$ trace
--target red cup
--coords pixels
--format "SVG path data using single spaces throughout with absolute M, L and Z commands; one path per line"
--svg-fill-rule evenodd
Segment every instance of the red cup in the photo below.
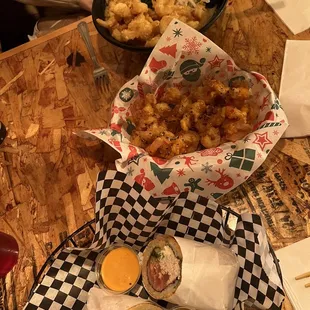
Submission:
M 19 250 L 17 242 L 14 237 L 2 232 L 0 232 L 0 278 L 4 278 L 12 269 L 16 264 L 18 260 L 18 256 Z

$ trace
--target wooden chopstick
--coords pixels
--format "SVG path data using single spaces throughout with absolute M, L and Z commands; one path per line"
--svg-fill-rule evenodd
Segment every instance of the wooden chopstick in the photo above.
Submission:
M 307 272 L 305 273 L 295 277 L 295 280 L 298 280 L 303 279 L 309 277 L 310 277 L 310 272 Z M 310 283 L 306 283 L 305 286 L 305 288 L 309 288 L 310 287 Z
M 295 280 L 298 280 L 303 279 L 309 277 L 310 277 L 310 272 L 307 272 L 305 273 L 295 277 Z

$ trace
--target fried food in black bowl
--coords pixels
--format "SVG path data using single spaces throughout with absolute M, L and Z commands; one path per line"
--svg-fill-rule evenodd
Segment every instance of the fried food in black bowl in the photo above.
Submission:
M 227 3 L 227 0 L 94 0 L 92 10 L 93 21 L 96 28 L 102 37 L 112 44 L 127 50 L 136 51 L 151 52 L 163 32 L 173 18 L 177 18 L 203 33 L 215 22 L 222 13 Z

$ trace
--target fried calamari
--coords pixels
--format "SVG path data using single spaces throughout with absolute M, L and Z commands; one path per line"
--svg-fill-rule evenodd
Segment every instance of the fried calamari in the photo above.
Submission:
M 139 99 L 134 102 L 131 107 L 132 120 L 136 127 L 132 134 L 131 143 L 134 145 L 145 149 L 150 155 L 168 159 L 178 155 L 193 152 L 203 148 L 213 148 L 229 141 L 237 141 L 250 133 L 257 118 L 259 110 L 258 105 L 252 100 L 250 91 L 246 84 L 232 87 L 228 87 L 219 81 L 213 80 L 204 80 L 201 86 L 192 87 L 188 95 L 182 95 L 179 89 L 174 87 L 166 88 L 163 94 L 160 98 L 156 98 L 155 94 L 150 93 L 146 95 L 144 99 Z

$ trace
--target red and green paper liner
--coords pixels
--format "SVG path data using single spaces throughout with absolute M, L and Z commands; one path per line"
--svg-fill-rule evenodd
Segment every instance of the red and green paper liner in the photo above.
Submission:
M 253 172 L 263 163 L 269 153 L 288 127 L 287 119 L 278 99 L 264 76 L 258 73 L 245 71 L 237 67 L 232 58 L 205 36 L 178 20 L 173 20 L 170 24 L 150 55 L 140 75 L 135 77 L 122 87 L 116 97 L 112 106 L 112 115 L 110 127 L 90 130 L 84 132 L 99 138 L 120 153 L 121 158 L 116 161 L 117 170 L 125 173 L 141 185 L 155 197 L 175 196 L 184 191 L 194 192 L 202 196 L 217 198 L 233 189 L 248 179 Z M 179 88 L 185 94 L 192 86 L 197 85 L 206 77 L 219 80 L 229 85 L 236 80 L 246 80 L 250 86 L 253 97 L 260 107 L 260 113 L 252 132 L 239 141 L 226 143 L 218 147 L 199 151 L 174 157 L 169 160 L 162 159 L 150 156 L 143 149 L 130 145 L 130 135 L 134 127 L 129 118 L 130 114 L 130 106 L 137 98 L 143 97 L 149 92 L 161 93 L 167 85 Z

